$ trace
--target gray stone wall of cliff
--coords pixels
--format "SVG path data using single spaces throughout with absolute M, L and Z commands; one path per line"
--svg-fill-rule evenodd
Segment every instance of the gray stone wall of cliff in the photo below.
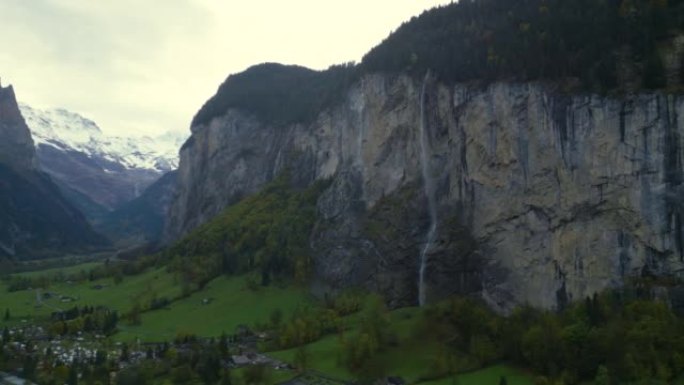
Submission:
M 66 253 L 88 252 L 106 247 L 108 241 L 93 231 L 81 213 L 67 202 L 51 179 L 37 169 L 37 158 L 31 134 L 19 109 L 13 88 L 10 86 L 5 88 L 0 87 L 0 258 L 11 258 L 16 260 L 62 256 Z
M 359 285 L 383 292 L 393 306 L 417 303 L 419 260 L 430 224 L 421 166 L 420 109 L 423 102 L 429 177 L 433 180 L 438 216 L 437 236 L 427 255 L 425 280 L 428 301 L 454 293 L 478 295 L 503 312 L 522 302 L 549 309 L 622 283 L 628 276 L 678 274 L 684 266 L 684 234 L 682 230 L 682 176 L 684 98 L 660 93 L 644 94 L 618 99 L 589 95 L 563 95 L 538 84 L 494 84 L 485 88 L 462 85 L 446 86 L 428 78 L 427 83 L 404 76 L 368 75 L 352 87 L 342 104 L 321 113 L 313 123 L 273 127 L 241 111 L 230 110 L 209 124 L 193 127 L 193 134 L 182 150 L 177 189 L 165 233 L 167 241 L 174 240 L 204 222 L 241 197 L 256 191 L 286 167 L 302 185 L 324 177 L 333 181 L 318 201 L 319 219 L 310 238 L 316 267 L 312 289 L 318 292 Z
M 14 91 L 12 86 L 4 87 L 0 86 L 0 139 L 0 162 L 17 170 L 22 171 L 35 170 L 37 166 L 34 144 L 29 129 L 24 120 L 19 110 Z

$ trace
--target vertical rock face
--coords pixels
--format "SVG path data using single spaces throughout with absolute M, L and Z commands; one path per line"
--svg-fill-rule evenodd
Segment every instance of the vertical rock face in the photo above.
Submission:
M 288 133 L 292 128 L 281 129 L 265 126 L 256 119 L 233 109 L 223 117 L 214 120 L 207 126 L 193 128 L 193 134 L 180 150 L 181 165 L 178 170 L 177 197 L 173 204 L 167 232 L 169 238 L 174 238 L 207 221 L 228 205 L 237 201 L 240 197 L 255 192 L 275 176 L 278 154 L 290 147 L 287 142 L 293 139 Z
M 342 104 L 321 113 L 314 123 L 272 127 L 243 112 L 230 110 L 207 125 L 193 126 L 193 134 L 181 152 L 178 185 L 166 231 L 167 240 L 178 238 L 245 194 L 253 193 L 287 166 L 301 184 L 326 177 L 333 181 L 318 201 L 319 220 L 311 239 L 316 264 L 313 289 L 319 292 L 357 284 L 383 292 L 393 305 L 417 304 L 420 257 L 431 224 L 421 162 L 421 97 L 424 103 L 425 146 L 429 154 L 426 169 L 432 179 L 439 220 L 434 243 L 426 255 L 425 277 L 427 302 L 454 293 L 478 295 L 503 312 L 521 302 L 551 309 L 606 288 L 620 285 L 627 277 L 646 274 L 677 275 L 684 265 L 684 235 L 682 231 L 682 146 L 684 98 L 659 93 L 616 99 L 587 95 L 562 95 L 537 84 L 494 84 L 484 89 L 460 85 L 448 87 L 430 79 L 421 96 L 422 80 L 371 74 L 351 88 Z
M 0 85 L 0 139 L 0 162 L 19 170 L 25 171 L 35 169 L 37 164 L 35 153 L 34 144 L 29 130 L 18 108 L 14 91 L 11 85 L 5 88 Z
M 49 178 L 37 170 L 37 163 L 31 135 L 19 110 L 12 87 L 0 88 L 0 258 L 7 257 L 19 259 L 58 256 L 66 252 L 88 251 L 105 245 L 106 241 L 92 230 L 81 213 L 70 205 L 62 196 L 59 190 Z

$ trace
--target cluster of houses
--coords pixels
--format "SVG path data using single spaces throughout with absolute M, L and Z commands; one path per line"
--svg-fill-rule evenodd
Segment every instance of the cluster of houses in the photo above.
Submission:
M 170 346 L 166 343 L 136 343 L 125 347 L 120 341 L 112 345 L 104 344 L 105 336 L 98 334 L 85 334 L 78 332 L 76 336 L 50 338 L 42 326 L 26 325 L 8 329 L 11 340 L 5 347 L 18 356 L 39 352 L 45 357 L 49 353 L 53 362 L 60 362 L 66 364 L 71 364 L 75 362 L 97 361 L 98 351 L 106 352 L 109 359 L 117 359 L 119 369 L 136 365 L 147 359 L 160 359 L 160 353 Z M 291 365 L 264 354 L 258 352 L 257 343 L 269 339 L 267 334 L 254 333 L 245 325 L 240 325 L 234 334 L 227 339 L 232 354 L 221 362 L 222 367 L 232 369 L 256 365 L 268 366 L 276 370 L 291 371 L 295 369 Z M 304 385 L 312 382 L 307 376 L 313 376 L 326 383 L 338 385 L 339 381 L 331 380 L 321 373 L 310 372 L 305 375 L 299 376 L 289 381 L 286 385 Z M 194 343 L 207 344 L 212 344 L 216 341 L 212 339 L 199 339 L 199 340 L 180 342 L 170 345 L 182 354 L 191 351 Z M 0 373 L 0 385 L 11 384 L 11 385 L 24 384 L 23 380 L 15 376 Z M 388 377 L 382 385 L 403 385 L 404 381 L 396 377 Z M 125 360 L 118 360 L 122 355 L 124 348 L 127 352 Z
M 24 326 L 19 326 L 8 328 L 8 331 L 11 339 L 17 339 L 18 336 L 22 340 L 40 341 L 49 339 L 45 330 L 42 326 L 30 325 L 22 325 Z
M 22 328 L 16 328 L 9 331 L 12 338 L 22 336 L 16 340 L 11 341 L 4 346 L 18 356 L 40 351 L 43 356 L 47 356 L 49 351 L 53 361 L 68 364 L 76 362 L 97 361 L 97 351 L 106 351 L 108 358 L 121 358 L 124 348 L 127 352 L 127 360 L 119 360 L 118 364 L 119 370 L 136 365 L 147 359 L 160 359 L 159 354 L 167 344 L 153 343 L 139 343 L 124 347 L 122 343 L 117 343 L 104 350 L 102 342 L 106 337 L 99 335 L 89 335 L 85 337 L 80 334 L 75 337 L 49 339 L 42 327 L 38 326 L 29 326 Z M 267 366 L 277 370 L 291 371 L 295 369 L 289 364 L 278 360 L 257 351 L 255 341 L 267 337 L 253 334 L 244 327 L 237 334 L 232 336 L 230 344 L 231 349 L 235 354 L 221 361 L 222 367 L 231 369 L 257 365 Z M 307 372 L 288 381 L 282 385 L 308 385 L 314 383 L 334 385 L 348 385 L 341 381 L 332 379 L 321 373 Z M 33 384 L 14 375 L 0 372 L 0 385 L 6 385 Z M 396 377 L 388 377 L 382 380 L 381 385 L 404 385 L 403 379 Z M 190 343 L 178 343 L 171 345 L 181 353 L 192 348 Z M 211 343 L 208 339 L 198 343 Z M 111 376 L 116 376 L 116 372 L 112 372 Z
M 69 364 L 76 362 L 81 362 L 95 360 L 97 353 L 97 349 L 91 344 L 85 344 L 81 336 L 80 341 L 73 342 L 66 344 L 61 340 L 52 340 L 49 345 L 44 346 L 42 349 L 42 353 L 46 356 L 48 349 L 50 349 L 54 358 L 62 363 Z M 109 354 L 116 354 L 112 350 Z
M 43 301 L 52 300 L 56 300 L 62 303 L 69 303 L 74 302 L 78 300 L 78 298 L 54 292 L 48 291 L 41 293 L 38 288 L 36 291 L 36 302 L 35 307 L 38 308 L 44 305 L 49 305 Z M 51 305 L 47 307 L 52 307 Z
M 271 367 L 276 370 L 293 370 L 294 368 L 290 365 L 263 354 L 258 353 L 254 352 L 244 354 L 231 356 L 231 361 L 228 366 L 232 368 L 237 368 L 247 366 L 258 365 L 262 365 Z
M 40 326 L 21 329 L 12 329 L 8 331 L 12 339 L 6 344 L 5 348 L 15 355 L 18 356 L 39 352 L 45 357 L 49 351 L 53 359 L 62 363 L 69 364 L 74 362 L 95 359 L 97 350 L 95 347 L 97 344 L 91 342 L 87 342 L 85 338 L 80 336 L 67 339 L 63 338 L 57 338 L 50 340 L 44 329 Z

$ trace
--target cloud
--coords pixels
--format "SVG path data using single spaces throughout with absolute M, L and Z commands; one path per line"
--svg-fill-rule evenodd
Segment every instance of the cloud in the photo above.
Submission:
M 85 115 L 99 123 L 105 131 L 123 134 L 152 133 L 169 130 L 186 131 L 194 113 L 228 75 L 260 62 L 276 61 L 321 69 L 333 64 L 358 59 L 403 21 L 429 7 L 449 1 L 427 0 L 348 0 L 344 2 L 301 0 L 280 1 L 272 0 L 145 0 L 94 1 L 90 0 L 2 0 L 0 35 L 0 75 L 5 83 L 14 83 L 19 99 L 39 107 L 63 107 Z

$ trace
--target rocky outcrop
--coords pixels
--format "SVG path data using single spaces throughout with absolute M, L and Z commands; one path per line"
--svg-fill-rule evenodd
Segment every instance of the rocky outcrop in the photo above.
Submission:
M 92 230 L 81 213 L 70 205 L 63 197 L 56 185 L 44 174 L 38 171 L 36 157 L 30 132 L 19 110 L 12 86 L 5 88 L 0 87 L 0 257 L 8 257 L 18 259 L 58 256 L 68 252 L 83 252 L 106 246 L 106 240 Z
M 645 275 L 678 275 L 684 266 L 682 178 L 684 98 L 662 93 L 643 94 L 619 99 L 593 95 L 564 95 L 540 84 L 495 84 L 485 87 L 463 85 L 447 86 L 427 77 L 423 80 L 402 76 L 368 75 L 353 86 L 338 106 L 321 112 L 313 123 L 272 126 L 242 111 L 231 110 L 207 123 L 192 128 L 192 136 L 182 149 L 177 188 L 166 232 L 167 241 L 183 235 L 241 197 L 254 192 L 286 167 L 303 184 L 319 179 L 333 180 L 318 202 L 319 219 L 310 240 L 315 259 L 315 292 L 360 285 L 383 292 L 393 305 L 417 304 L 419 264 L 431 222 L 423 183 L 427 172 L 432 181 L 437 209 L 437 232 L 426 256 L 425 281 L 428 302 L 453 293 L 478 295 L 503 312 L 522 302 L 546 308 L 562 307 L 565 303 L 623 283 L 627 277 Z M 426 133 L 427 167 L 421 164 L 421 123 Z
M 4 88 L 0 85 L 0 139 L 0 162 L 15 169 L 23 171 L 35 169 L 37 163 L 35 153 L 33 140 L 24 120 L 18 108 L 14 91 L 12 85 Z

